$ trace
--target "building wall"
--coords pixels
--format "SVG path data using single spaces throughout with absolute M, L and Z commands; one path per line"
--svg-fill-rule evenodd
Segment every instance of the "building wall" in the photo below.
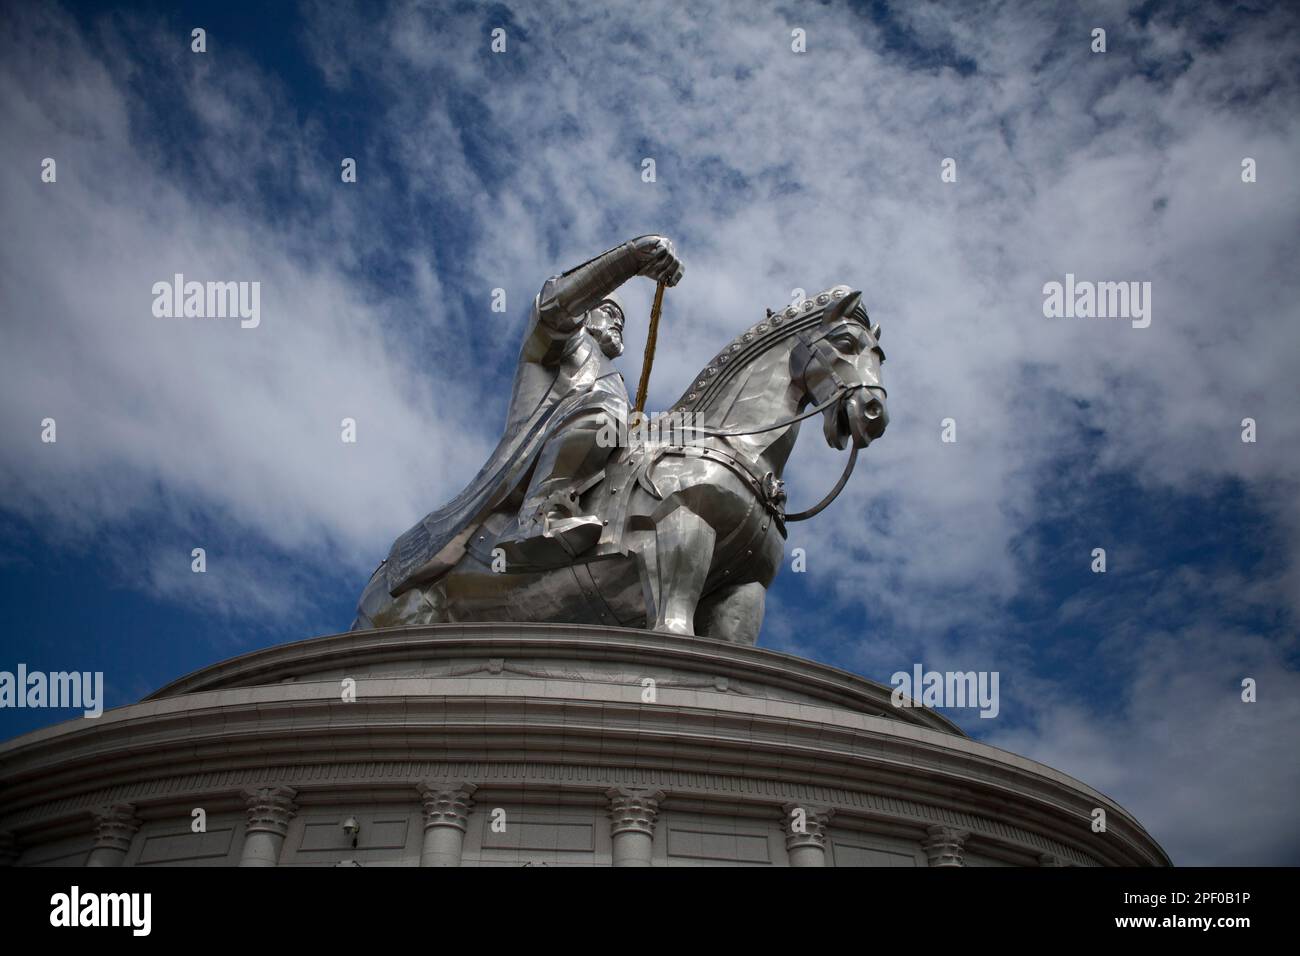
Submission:
M 192 830 L 192 818 L 188 814 L 175 820 L 162 820 L 144 823 L 134 838 L 124 864 L 130 866 L 231 866 L 238 862 L 246 824 L 243 814 L 232 813 L 210 816 L 206 821 L 206 832 L 197 833 Z
M 828 844 L 828 865 L 840 867 L 924 867 L 928 865 L 926 855 L 918 842 L 911 842 L 888 836 L 833 829 Z
M 363 866 L 418 866 L 423 835 L 423 827 L 418 802 L 413 799 L 409 807 L 389 806 L 368 809 L 347 803 L 312 807 L 301 811 L 293 818 L 281 853 L 279 866 L 332 866 L 353 862 Z M 354 818 L 360 826 L 355 848 L 342 828 L 342 821 Z
M 197 791 L 183 799 L 96 804 L 43 835 L 28 838 L 11 861 L 21 865 L 85 865 L 95 847 L 120 847 L 120 861 L 101 865 L 150 866 L 232 866 L 240 864 L 252 824 L 265 816 L 266 792 L 285 790 L 274 864 L 288 866 L 419 866 L 426 849 L 429 810 L 423 795 L 429 779 L 442 780 L 436 787 L 474 792 L 455 817 L 460 837 L 459 866 L 608 866 L 615 863 L 615 802 L 622 789 L 606 785 L 560 788 L 541 782 L 491 780 L 492 765 L 478 765 L 480 786 L 452 782 L 476 777 L 421 777 L 363 788 L 339 787 L 341 781 Z M 966 814 L 935 825 L 938 811 L 895 799 L 880 802 L 885 813 L 866 817 L 846 792 L 827 790 L 822 801 L 797 801 L 816 816 L 817 844 L 826 866 L 927 866 L 1090 865 L 1096 862 L 1064 845 L 1009 825 Z M 650 866 L 794 866 L 790 849 L 800 842 L 789 827 L 790 797 L 779 793 L 770 781 L 733 780 L 730 788 L 744 797 L 681 789 L 664 773 L 661 786 L 633 792 L 653 795 L 654 806 L 645 828 Z M 193 832 L 192 814 L 206 807 L 206 831 Z M 360 825 L 355 847 L 342 824 L 351 817 Z M 111 822 L 126 816 L 135 825 L 124 832 Z M 541 777 L 546 768 L 528 768 Z
M 614 856 L 608 800 L 601 794 L 532 793 L 525 802 L 516 793 L 484 793 L 466 818 L 461 866 L 610 866 Z M 412 787 L 411 799 L 403 804 L 390 792 L 360 797 L 317 795 L 289 819 L 277 866 L 419 866 L 425 827 L 418 796 Z M 653 827 L 651 859 L 653 866 L 790 866 L 787 835 L 778 807 L 764 819 L 752 806 L 719 806 L 716 811 L 660 809 Z M 205 832 L 193 832 L 189 808 L 175 805 L 164 818 L 142 821 L 121 863 L 126 866 L 238 866 L 247 830 L 245 813 L 220 811 L 207 816 Z M 929 863 L 921 841 L 887 833 L 831 827 L 826 830 L 825 865 L 843 867 L 926 867 Z M 27 852 L 19 865 L 84 865 L 93 842 L 87 835 L 56 840 Z M 963 866 L 1014 866 L 986 852 L 964 854 Z M 355 847 L 342 825 L 350 818 L 360 825 Z
M 84 865 L 90 854 L 94 842 L 91 834 L 87 833 L 82 835 L 58 840 L 33 847 L 22 854 L 18 861 L 19 865 L 30 866 L 79 866 Z

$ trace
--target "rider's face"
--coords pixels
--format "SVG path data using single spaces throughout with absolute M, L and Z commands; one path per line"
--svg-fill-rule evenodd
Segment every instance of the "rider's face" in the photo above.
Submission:
M 612 359 L 621 355 L 623 351 L 622 331 L 623 317 L 617 309 L 605 303 L 590 313 L 586 327 L 597 341 L 605 355 Z

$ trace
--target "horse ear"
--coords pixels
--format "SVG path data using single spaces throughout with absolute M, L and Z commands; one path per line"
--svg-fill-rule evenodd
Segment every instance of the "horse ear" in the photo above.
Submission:
M 851 292 L 834 302 L 826 312 L 823 318 L 823 324 L 829 326 L 837 323 L 859 306 L 861 299 L 861 292 Z

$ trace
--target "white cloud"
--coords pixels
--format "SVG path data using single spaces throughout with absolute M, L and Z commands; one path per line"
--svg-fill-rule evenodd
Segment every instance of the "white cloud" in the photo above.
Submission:
M 154 144 L 135 141 L 125 92 L 71 32 L 6 57 L 3 78 L 8 104 L 3 203 L 13 224 L 4 259 L 5 369 L 0 427 L 6 436 L 0 466 L 9 508 L 30 515 L 55 535 L 78 536 L 183 498 L 280 548 L 357 566 L 377 563 L 380 539 L 401 530 L 475 466 L 489 444 L 484 430 L 461 431 L 479 395 L 472 376 L 428 375 L 428 363 L 449 363 L 454 346 L 429 355 L 402 345 L 390 313 L 395 303 L 371 301 L 347 276 L 351 250 L 329 227 L 314 235 L 308 222 L 289 235 L 270 210 L 260 215 L 251 192 L 228 204 L 194 197 L 155 164 Z M 180 272 L 190 279 L 255 281 L 261 283 L 261 325 L 243 330 L 237 320 L 153 317 L 151 286 Z M 245 184 L 237 149 L 208 157 L 207 148 L 249 130 L 252 157 L 275 137 L 255 108 L 271 102 L 250 87 L 247 102 L 207 85 L 192 98 L 203 124 L 193 135 L 221 183 Z M 44 185 L 32 171 L 46 152 L 58 160 L 58 183 Z M 58 423 L 58 443 L 41 445 L 39 422 L 48 415 Z M 358 421 L 355 446 L 340 440 L 345 416 Z M 424 273 L 422 295 L 441 297 L 437 275 Z M 306 143 L 275 146 L 286 156 Z M 303 132 L 281 128 L 282 139 Z

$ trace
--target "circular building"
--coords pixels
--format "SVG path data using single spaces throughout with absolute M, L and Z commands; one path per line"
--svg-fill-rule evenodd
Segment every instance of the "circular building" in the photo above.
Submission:
M 1109 798 L 1047 766 L 971 740 L 946 718 L 929 710 L 893 708 L 890 688 L 831 667 L 765 649 L 627 628 L 544 624 L 464 624 L 357 631 L 268 648 L 215 664 L 173 682 L 140 703 L 33 732 L 0 745 L 0 855 L 17 865 L 365 865 L 1164 866 L 1170 859 L 1137 821 Z M 1106 832 L 1092 831 L 1096 808 L 1105 810 Z

